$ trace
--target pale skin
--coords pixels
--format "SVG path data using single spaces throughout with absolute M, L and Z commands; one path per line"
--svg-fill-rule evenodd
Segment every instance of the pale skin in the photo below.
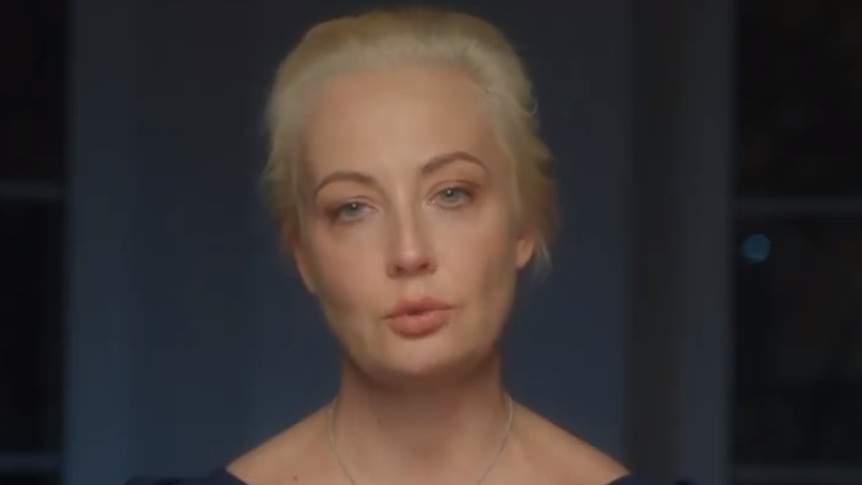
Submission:
M 307 121 L 304 144 L 308 175 L 301 237 L 285 241 L 307 288 L 317 297 L 345 354 L 334 427 L 339 455 L 359 485 L 446 485 L 475 483 L 498 447 L 507 418 L 497 341 L 512 304 L 518 272 L 529 262 L 537 237 L 519 210 L 513 182 L 512 164 L 498 142 L 486 101 L 470 78 L 458 69 L 427 65 L 405 65 L 347 74 L 327 83 L 314 100 Z M 604 485 L 628 473 L 619 463 L 524 407 L 517 404 L 513 427 L 498 461 L 483 483 L 493 485 L 536 483 L 551 485 Z M 230 464 L 229 471 L 250 485 L 351 485 L 329 448 L 325 407 Z M 383 316 L 399 299 L 431 296 L 454 307 L 444 328 L 421 338 L 403 338 L 383 323 Z

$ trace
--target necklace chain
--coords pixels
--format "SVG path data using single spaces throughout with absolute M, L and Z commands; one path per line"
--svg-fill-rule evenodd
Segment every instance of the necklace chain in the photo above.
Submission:
M 507 416 L 507 420 L 504 432 L 496 450 L 490 461 L 483 470 L 475 484 L 476 485 L 481 485 L 495 466 L 504 449 L 511 431 L 514 419 L 514 402 L 510 395 L 506 394 Z M 330 448 L 339 466 L 343 473 L 352 485 L 358 485 L 340 456 L 337 450 L 334 431 L 334 416 L 337 403 L 337 398 L 331 402 L 328 410 L 327 417 L 328 436 Z

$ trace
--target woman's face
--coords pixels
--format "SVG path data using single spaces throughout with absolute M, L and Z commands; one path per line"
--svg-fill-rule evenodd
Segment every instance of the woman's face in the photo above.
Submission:
M 518 270 L 530 260 L 535 239 L 522 231 L 516 212 L 512 166 L 495 137 L 493 121 L 478 87 L 460 70 L 435 66 L 412 65 L 365 71 L 343 76 L 325 84 L 311 106 L 304 136 L 304 159 L 308 169 L 301 240 L 291 246 L 306 287 L 318 296 L 326 317 L 351 362 L 370 377 L 391 382 L 414 382 L 418 379 L 444 377 L 468 370 L 493 354 L 495 344 L 512 303 Z

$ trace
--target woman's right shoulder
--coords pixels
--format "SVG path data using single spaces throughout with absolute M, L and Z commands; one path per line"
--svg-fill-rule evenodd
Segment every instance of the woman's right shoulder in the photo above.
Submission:
M 225 469 L 221 468 L 209 474 L 196 477 L 187 477 L 183 478 L 177 477 L 137 477 L 127 481 L 125 485 L 249 485 Z
M 268 439 L 234 460 L 226 466 L 206 475 L 194 477 L 160 477 L 144 476 L 131 479 L 124 485 L 266 485 L 284 483 L 291 483 L 294 477 L 313 474 L 323 453 L 320 452 L 321 446 L 326 446 L 325 435 L 325 416 L 322 411 L 318 411 Z
M 309 477 L 314 475 L 322 468 L 326 466 L 321 457 L 327 456 L 326 410 L 321 409 L 272 437 L 233 461 L 227 467 L 228 472 L 247 484 L 263 485 L 291 483 L 301 476 Z M 212 485 L 206 482 L 202 485 Z

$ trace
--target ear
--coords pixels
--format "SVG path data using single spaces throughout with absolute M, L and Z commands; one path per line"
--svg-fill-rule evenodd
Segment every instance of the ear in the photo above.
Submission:
M 534 253 L 538 239 L 538 234 L 533 228 L 524 228 L 516 241 L 515 253 L 516 259 L 516 265 L 519 270 L 524 268 L 530 261 Z
M 292 258 L 294 263 L 306 289 L 312 294 L 316 294 L 316 288 L 314 281 L 312 267 L 313 265 L 311 257 L 301 236 L 297 235 L 288 235 L 287 231 L 283 231 L 283 241 L 285 242 L 286 250 Z

